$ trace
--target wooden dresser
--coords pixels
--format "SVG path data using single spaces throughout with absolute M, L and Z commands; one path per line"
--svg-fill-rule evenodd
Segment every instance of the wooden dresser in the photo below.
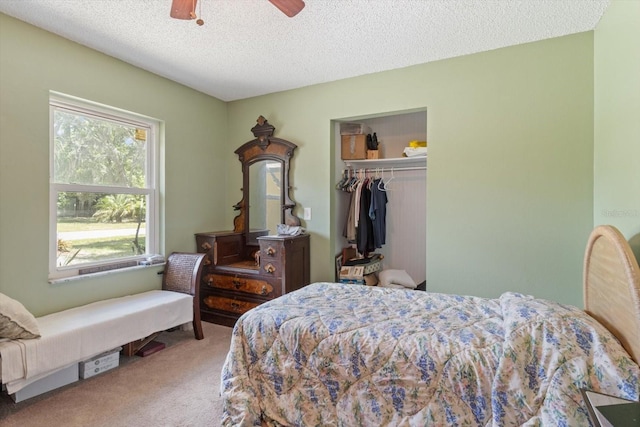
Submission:
M 289 182 L 290 162 L 297 144 L 273 136 L 275 129 L 263 116 L 259 116 L 251 130 L 255 138 L 245 143 L 235 150 L 242 165 L 242 200 L 232 207 L 239 213 L 234 219 L 233 231 L 199 233 L 195 234 L 198 253 L 206 253 L 200 286 L 200 307 L 202 320 L 232 327 L 243 313 L 261 304 L 302 287 L 310 283 L 310 239 L 308 234 L 293 236 L 286 234 L 304 231 L 300 228 L 301 220 L 293 213 L 296 203 L 288 196 L 291 186 Z
M 296 236 L 270 236 L 264 235 L 256 237 L 257 245 L 247 244 L 244 233 L 227 231 L 195 234 L 198 252 L 206 253 L 200 287 L 200 304 L 202 320 L 232 327 L 238 318 L 248 310 L 270 300 L 302 287 L 310 283 L 310 240 L 308 234 Z M 254 256 L 259 251 L 259 257 Z

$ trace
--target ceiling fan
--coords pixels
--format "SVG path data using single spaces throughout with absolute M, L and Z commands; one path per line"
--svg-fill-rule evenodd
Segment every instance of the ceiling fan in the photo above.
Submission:
M 172 0 L 172 3 L 170 15 L 172 18 L 188 20 L 197 18 L 196 11 L 195 13 L 196 5 L 198 0 Z M 299 13 L 304 8 L 305 4 L 303 0 L 268 0 L 288 17 L 293 17 Z M 203 25 L 204 21 L 201 19 L 197 20 L 198 25 Z

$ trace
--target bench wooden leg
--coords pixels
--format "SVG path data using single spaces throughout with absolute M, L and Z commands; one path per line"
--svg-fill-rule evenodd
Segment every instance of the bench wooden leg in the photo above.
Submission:
M 198 316 L 194 315 L 193 326 L 194 331 L 195 339 L 200 340 L 202 340 L 204 337 L 201 320 L 198 311 Z

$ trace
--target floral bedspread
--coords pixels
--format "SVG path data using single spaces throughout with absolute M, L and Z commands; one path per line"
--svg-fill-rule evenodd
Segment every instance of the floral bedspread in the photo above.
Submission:
M 506 293 L 496 299 L 329 283 L 316 283 L 255 308 L 241 317 L 234 329 L 230 350 L 223 368 L 221 389 L 224 405 L 223 426 L 330 426 L 517 425 L 588 426 L 590 422 L 579 389 L 586 388 L 634 400 L 640 396 L 640 369 L 611 334 L 594 320 L 577 308 L 514 293 Z

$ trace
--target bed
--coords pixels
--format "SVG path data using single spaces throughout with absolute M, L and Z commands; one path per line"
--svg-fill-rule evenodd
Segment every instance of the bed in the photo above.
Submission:
M 612 225 L 595 228 L 588 239 L 584 265 L 584 310 L 516 293 L 506 293 L 494 299 L 331 283 L 315 283 L 246 312 L 236 323 L 222 375 L 223 426 L 283 426 L 540 425 L 573 426 L 591 424 L 580 390 L 584 388 L 637 401 L 640 395 L 640 269 L 624 237 Z

